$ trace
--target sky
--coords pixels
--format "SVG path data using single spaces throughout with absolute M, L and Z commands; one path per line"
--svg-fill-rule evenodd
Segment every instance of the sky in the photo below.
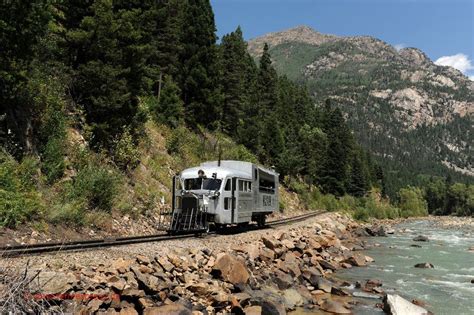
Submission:
M 413 47 L 421 49 L 437 64 L 454 66 L 474 80 L 474 0 L 211 0 L 214 12 L 219 37 L 234 30 L 240 25 L 247 40 L 271 32 L 279 31 L 301 25 L 307 25 L 322 33 L 333 34 L 342 36 L 369 35 L 380 39 L 398 48 Z

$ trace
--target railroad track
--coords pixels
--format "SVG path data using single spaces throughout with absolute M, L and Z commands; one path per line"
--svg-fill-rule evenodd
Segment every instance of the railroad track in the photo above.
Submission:
M 160 241 L 181 239 L 195 237 L 195 232 L 191 233 L 175 235 L 163 234 L 145 235 L 141 236 L 123 237 L 113 237 L 101 239 L 94 239 L 65 242 L 54 242 L 24 245 L 4 246 L 0 247 L 0 257 L 14 257 L 45 253 L 69 251 L 75 251 L 89 249 L 101 248 L 117 246 Z M 320 212 L 313 212 L 293 217 L 269 221 L 266 225 L 268 227 L 276 226 L 303 221 L 309 218 L 317 216 L 325 212 L 326 211 Z M 252 230 L 257 230 L 256 226 L 251 225 L 244 231 L 239 232 L 244 232 Z M 211 234 L 216 234 L 216 232 L 211 232 Z

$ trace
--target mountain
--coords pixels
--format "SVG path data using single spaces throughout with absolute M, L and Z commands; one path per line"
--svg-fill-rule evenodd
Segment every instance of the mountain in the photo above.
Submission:
M 387 170 L 389 191 L 393 193 L 400 187 L 409 184 L 416 185 L 432 176 L 450 177 L 454 180 L 472 183 L 474 174 L 473 146 L 474 82 L 454 68 L 436 65 L 418 48 L 406 48 L 399 50 L 381 40 L 368 36 L 342 37 L 320 33 L 306 26 L 301 26 L 286 31 L 271 33 L 249 41 L 248 48 L 253 58 L 259 58 L 265 42 L 269 45 L 273 64 L 278 72 L 299 83 L 306 85 L 318 105 L 330 98 L 332 105 L 341 108 L 357 139 L 381 161 Z

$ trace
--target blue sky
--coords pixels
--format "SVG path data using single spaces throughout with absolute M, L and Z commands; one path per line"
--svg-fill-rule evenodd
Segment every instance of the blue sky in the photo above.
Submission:
M 370 35 L 400 47 L 417 47 L 424 51 L 432 60 L 442 64 L 456 67 L 474 79 L 474 0 L 210 0 L 213 6 L 219 37 L 234 30 L 239 24 L 242 28 L 245 38 L 249 39 L 270 32 L 278 31 L 301 25 L 307 25 L 320 32 L 338 35 Z

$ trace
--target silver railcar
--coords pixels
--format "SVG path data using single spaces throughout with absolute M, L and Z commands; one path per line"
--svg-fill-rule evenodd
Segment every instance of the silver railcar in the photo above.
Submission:
M 173 199 L 169 222 L 167 230 L 171 232 L 189 231 L 193 230 L 198 231 L 208 230 L 209 226 L 213 224 L 217 227 L 221 227 L 229 225 L 245 225 L 252 221 L 256 221 L 259 226 L 265 225 L 266 216 L 278 210 L 279 206 L 278 178 L 279 174 L 274 171 L 249 162 L 225 160 L 206 162 L 196 167 L 184 170 L 173 179 Z

